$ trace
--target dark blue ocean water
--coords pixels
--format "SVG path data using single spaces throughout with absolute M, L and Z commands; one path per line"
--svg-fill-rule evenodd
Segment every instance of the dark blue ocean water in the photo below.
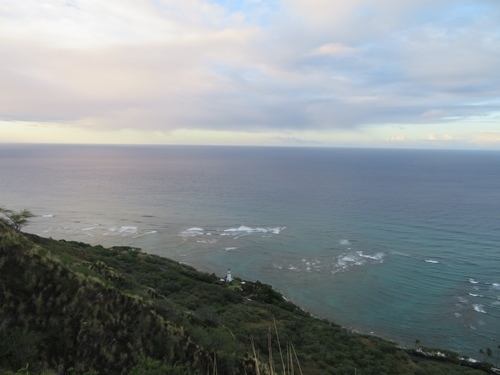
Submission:
M 123 244 L 142 247 L 144 251 L 169 257 L 222 276 L 230 266 L 233 276 L 270 283 L 295 302 L 312 313 L 365 333 L 373 333 L 411 347 L 417 338 L 424 345 L 441 347 L 479 358 L 478 349 L 495 348 L 500 344 L 500 153 L 484 151 L 449 151 L 299 148 L 69 146 L 38 145 L 0 145 L 0 205 L 14 209 L 28 208 L 38 215 L 25 231 L 55 238 L 73 239 L 107 246 Z

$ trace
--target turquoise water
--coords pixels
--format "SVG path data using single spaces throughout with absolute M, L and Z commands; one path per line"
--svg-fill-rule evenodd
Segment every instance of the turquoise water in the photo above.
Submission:
M 477 357 L 479 349 L 495 348 L 500 342 L 500 152 L 282 148 L 186 147 L 35 146 L 4 145 L 0 147 L 0 204 L 13 209 L 29 208 L 38 215 L 25 230 L 46 236 L 84 241 L 94 244 L 138 246 L 149 252 L 169 257 L 222 276 L 230 266 L 234 276 L 270 283 L 299 305 L 311 312 L 362 332 L 379 335 L 411 347 L 417 338 L 424 345 L 442 347 Z

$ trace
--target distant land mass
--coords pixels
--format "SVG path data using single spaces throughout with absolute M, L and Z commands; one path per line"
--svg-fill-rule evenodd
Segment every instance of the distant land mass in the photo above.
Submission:
M 159 256 L 146 254 L 136 248 L 91 246 L 80 242 L 49 239 L 15 230 L 0 219 L 0 373 L 50 374 L 313 374 L 491 374 L 492 364 L 470 360 L 450 351 L 424 348 L 416 339 L 414 348 L 401 348 L 393 343 L 374 336 L 358 334 L 327 320 L 318 319 L 287 300 L 270 286 L 257 281 L 246 281 L 199 272 L 191 267 Z

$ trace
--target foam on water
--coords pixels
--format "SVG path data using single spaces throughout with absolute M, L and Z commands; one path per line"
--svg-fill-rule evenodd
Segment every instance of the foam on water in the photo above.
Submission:
M 361 257 L 366 258 L 378 261 L 382 261 L 384 257 L 384 253 L 380 252 L 373 255 L 366 255 L 361 251 L 357 251 L 359 252 L 355 252 Z
M 179 233 L 179 236 L 182 237 L 193 237 L 201 235 L 203 235 L 203 231 L 204 231 L 202 228 L 194 227 L 185 230 Z
M 469 302 L 465 297 L 459 296 L 458 298 L 459 302 L 465 304 Z
M 124 233 L 133 234 L 137 233 L 138 229 L 136 226 L 121 226 L 117 227 L 112 227 L 108 229 L 108 231 L 113 232 Z
M 332 273 L 336 273 L 342 271 L 346 271 L 354 267 L 363 266 L 369 263 L 382 263 L 384 258 L 385 254 L 381 252 L 372 255 L 364 254 L 361 250 L 356 252 L 344 253 L 334 258 L 333 268 Z
M 254 234 L 263 234 L 278 235 L 287 227 L 257 227 L 253 228 L 242 225 L 241 226 L 224 229 L 217 229 L 206 231 L 203 228 L 195 227 L 184 230 L 179 233 L 179 236 L 186 238 L 200 236 L 231 236 L 236 239 L 240 238 L 242 236 Z
M 479 282 L 472 278 L 469 278 L 469 282 L 472 284 L 478 284 Z
M 145 230 L 136 225 L 124 224 L 126 225 L 112 225 L 109 220 L 106 222 L 97 222 L 89 220 L 90 218 L 80 218 L 71 221 L 64 218 L 64 216 L 57 213 L 53 217 L 48 224 L 52 226 L 43 230 L 42 233 L 51 233 L 51 236 L 55 238 L 59 237 L 65 239 L 69 238 L 80 241 L 88 241 L 92 244 L 100 244 L 108 246 L 113 246 L 118 244 L 131 245 L 131 241 L 125 242 L 121 242 L 120 238 L 129 239 L 133 239 L 156 234 L 159 232 L 153 229 Z M 61 226 L 68 223 L 74 224 L 70 226 Z M 116 219 L 115 222 L 123 221 L 123 219 Z M 113 240 L 107 240 L 107 238 L 113 238 Z
M 480 304 L 473 304 L 473 309 L 477 312 L 486 314 L 486 311 L 484 309 L 484 305 Z
M 313 271 L 321 273 L 323 272 L 334 275 L 339 272 L 346 272 L 354 268 L 370 265 L 380 264 L 384 262 L 385 253 L 381 252 L 372 254 L 366 254 L 361 251 L 350 251 L 334 257 L 325 257 L 325 259 L 311 258 L 300 258 L 302 259 L 286 263 L 279 263 L 275 262 L 273 266 L 275 268 L 294 271 L 297 272 L 304 272 L 308 273 Z
M 198 243 L 207 244 L 216 244 L 218 242 L 217 239 L 211 239 L 207 240 L 199 240 L 195 241 Z
M 253 228 L 245 226 L 241 225 L 243 226 L 241 226 L 237 228 L 231 228 L 223 230 L 224 232 L 241 233 L 268 233 L 279 234 L 283 230 L 287 228 L 285 227 L 263 228 L 259 227 L 257 228 Z
M 438 264 L 441 262 L 434 260 L 426 259 L 425 262 L 434 264 Z
M 484 297 L 482 295 L 478 294 L 471 293 L 469 292 L 468 294 L 473 297 Z

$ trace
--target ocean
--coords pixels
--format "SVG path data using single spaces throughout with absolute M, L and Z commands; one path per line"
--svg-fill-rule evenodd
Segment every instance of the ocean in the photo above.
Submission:
M 411 348 L 418 339 L 422 345 L 453 350 L 482 360 L 479 349 L 491 348 L 495 354 L 500 341 L 500 151 L 393 150 L 379 149 L 150 146 L 18 145 L 4 143 L 0 148 L 0 206 L 17 210 L 27 208 L 37 215 L 23 230 L 43 236 L 104 245 L 129 245 L 191 265 L 202 271 L 224 276 L 230 266 L 233 276 L 269 283 L 291 300 L 316 316 L 328 319 L 359 332 L 377 335 Z

